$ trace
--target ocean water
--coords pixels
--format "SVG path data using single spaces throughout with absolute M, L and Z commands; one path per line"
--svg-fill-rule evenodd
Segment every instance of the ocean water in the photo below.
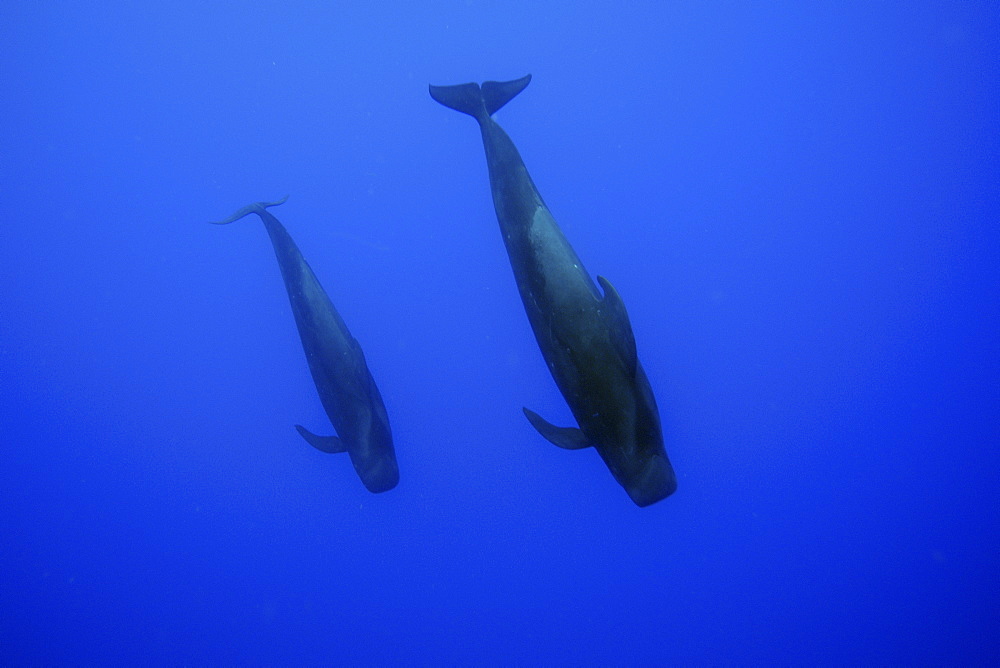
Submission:
M 1000 465 L 1000 8 L 995 2 L 859 3 L 386 2 L 31 3 L 14 0 L 0 6 L 0 171 L 4 208 L 0 237 L 0 662 L 6 665 L 981 665 L 1000 661 Z M 521 414 L 524 405 L 563 425 L 572 420 L 531 335 L 499 235 L 477 125 L 429 99 L 427 85 L 516 78 L 531 72 L 532 84 L 495 116 L 518 147 L 546 203 L 592 274 L 610 277 L 628 306 L 640 357 L 653 385 L 679 486 L 675 495 L 646 509 L 634 506 L 593 450 L 566 452 L 541 439 Z M 293 424 L 328 433 L 266 232 L 255 216 L 222 228 L 208 224 L 249 203 L 290 194 L 274 212 L 289 230 L 362 347 L 388 408 L 401 474 L 399 486 L 379 496 L 366 492 L 344 455 L 324 455 L 301 440 Z

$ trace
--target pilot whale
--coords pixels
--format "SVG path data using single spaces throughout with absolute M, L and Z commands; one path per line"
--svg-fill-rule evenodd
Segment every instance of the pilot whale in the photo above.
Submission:
M 389 423 L 383 400 L 368 368 L 362 349 L 353 337 L 286 229 L 266 208 L 285 203 L 287 196 L 283 200 L 250 204 L 216 225 L 232 223 L 250 214 L 257 214 L 263 222 L 274 248 L 310 371 L 323 406 L 336 432 L 336 436 L 319 436 L 296 424 L 296 429 L 314 448 L 327 453 L 347 452 L 361 481 L 370 492 L 377 493 L 390 490 L 398 484 L 399 474 Z
M 524 89 L 532 78 L 528 75 L 518 80 L 428 87 L 432 98 L 445 106 L 474 117 L 479 124 L 486 155 L 493 202 L 518 289 L 538 345 L 556 383 L 574 415 L 578 427 L 556 427 L 528 408 L 523 409 L 528 420 L 541 435 L 557 446 L 568 449 L 594 447 L 619 483 L 637 506 L 648 506 L 671 495 L 676 489 L 676 476 L 665 451 L 658 411 L 650 384 L 637 356 L 635 341 L 626 309 L 617 291 L 606 278 L 598 276 L 601 293 L 557 224 L 535 186 L 512 140 L 491 116 Z

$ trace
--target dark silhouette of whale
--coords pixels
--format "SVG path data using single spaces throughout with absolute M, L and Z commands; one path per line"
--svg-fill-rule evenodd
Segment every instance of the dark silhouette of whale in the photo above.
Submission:
M 217 224 L 229 224 L 253 212 L 261 218 L 270 237 L 287 291 L 306 358 L 322 404 L 338 436 L 317 436 L 298 424 L 295 428 L 309 443 L 322 452 L 332 453 L 347 452 L 358 475 L 367 489 L 374 493 L 387 491 L 397 486 L 399 475 L 387 414 L 382 398 L 370 373 L 361 347 L 351 334 L 296 245 L 284 227 L 267 209 L 287 201 L 287 196 L 278 202 L 260 202 L 248 205 Z
M 529 84 L 530 75 L 515 81 L 428 87 L 432 98 L 446 106 L 474 117 L 481 128 L 495 209 L 520 295 L 539 347 L 553 377 L 580 427 L 556 427 L 525 407 L 524 412 L 531 424 L 547 439 L 561 448 L 576 449 L 594 446 L 614 476 L 638 506 L 647 506 L 669 496 L 676 490 L 676 477 L 664 448 L 658 411 L 650 385 L 638 360 L 631 325 L 621 298 L 607 279 L 598 276 L 603 298 L 541 198 L 513 142 L 491 116 Z

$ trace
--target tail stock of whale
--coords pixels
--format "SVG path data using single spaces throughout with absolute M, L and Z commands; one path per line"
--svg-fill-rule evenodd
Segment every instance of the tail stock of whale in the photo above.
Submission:
M 531 75 L 529 74 L 519 79 L 503 82 L 488 81 L 481 84 L 471 83 L 447 86 L 429 85 L 430 96 L 443 105 L 481 120 L 492 115 L 523 90 L 530 83 Z

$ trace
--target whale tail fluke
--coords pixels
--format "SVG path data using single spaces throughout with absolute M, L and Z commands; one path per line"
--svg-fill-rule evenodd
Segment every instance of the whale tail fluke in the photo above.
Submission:
M 430 96 L 443 105 L 474 117 L 479 120 L 492 115 L 523 90 L 530 83 L 531 75 L 529 74 L 519 79 L 503 82 L 488 81 L 481 84 L 471 83 L 448 86 L 429 85 Z
M 232 223 L 252 213 L 263 213 L 267 208 L 283 204 L 288 198 L 288 194 L 286 196 L 277 201 L 271 202 L 259 202 L 253 203 L 242 208 L 237 211 L 229 217 L 220 221 L 212 221 L 212 224 L 216 224 L 220 225 Z

